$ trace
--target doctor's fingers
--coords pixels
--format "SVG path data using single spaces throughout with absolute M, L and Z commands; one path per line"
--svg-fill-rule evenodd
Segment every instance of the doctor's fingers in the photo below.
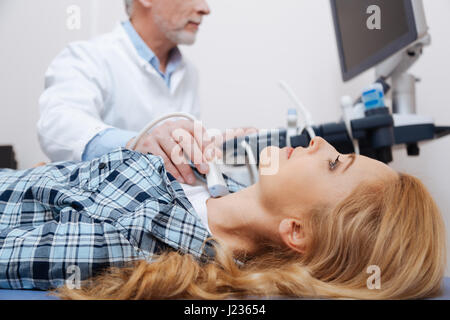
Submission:
M 172 134 L 173 139 L 178 143 L 183 150 L 186 155 L 196 167 L 200 173 L 205 174 L 209 173 L 209 167 L 207 164 L 207 160 L 196 140 L 189 132 L 183 129 L 176 129 Z
M 154 141 L 153 140 L 150 144 L 150 153 L 156 156 L 160 156 L 163 159 L 166 171 L 170 173 L 175 179 L 181 183 L 186 183 L 186 180 L 185 180 L 180 172 L 172 161 L 166 153 L 158 143 Z
M 211 161 L 215 159 L 222 159 L 223 157 L 223 152 L 221 146 L 222 145 L 216 145 L 214 142 L 209 145 L 206 148 L 204 152 L 204 155 L 207 160 L 207 161 Z
M 178 141 L 177 137 L 179 132 L 181 136 L 185 135 L 183 131 L 178 131 L 178 129 L 185 130 L 193 137 L 204 154 L 207 148 L 212 142 L 211 138 L 208 136 L 207 131 L 203 126 L 199 120 L 195 122 L 186 120 L 180 120 L 172 123 L 173 129 L 171 133 L 175 140 Z
M 158 141 L 159 146 L 165 154 L 165 157 L 167 157 L 167 162 L 169 163 L 166 169 L 175 176 L 171 171 L 174 171 L 176 175 L 181 178 L 175 178 L 183 183 L 193 184 L 196 180 L 194 174 L 185 157 L 183 149 L 174 139 L 167 135 L 165 138 Z
M 202 165 L 216 158 L 223 158 L 222 145 L 218 145 L 215 141 L 216 137 L 211 138 L 203 127 L 203 137 L 196 131 L 193 137 L 193 132 L 182 128 L 178 128 L 172 131 L 172 136 L 176 142 L 180 144 L 190 159 L 201 173 L 206 174 L 209 170 L 208 166 Z

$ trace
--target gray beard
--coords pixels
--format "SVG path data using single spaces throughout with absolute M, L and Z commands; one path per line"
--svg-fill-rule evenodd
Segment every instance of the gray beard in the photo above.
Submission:
M 169 40 L 174 43 L 178 45 L 191 45 L 195 43 L 196 38 L 196 34 L 183 30 L 174 30 L 176 31 L 170 30 L 170 29 L 166 22 L 158 16 L 155 16 L 155 22 L 156 24 L 166 37 Z
M 179 45 L 192 45 L 194 44 L 196 39 L 196 35 L 190 32 L 188 32 L 183 30 L 181 31 L 170 31 L 165 33 L 166 37 L 171 41 Z

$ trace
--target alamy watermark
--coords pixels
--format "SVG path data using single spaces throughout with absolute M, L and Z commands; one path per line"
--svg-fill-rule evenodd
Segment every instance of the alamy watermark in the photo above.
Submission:
M 252 135 L 255 141 L 249 142 L 248 147 L 252 148 L 250 156 L 250 150 L 246 150 L 242 145 L 238 145 L 235 149 L 235 145 L 226 143 L 236 138 L 244 138 L 245 134 L 243 129 L 227 129 L 223 132 L 218 129 L 204 129 L 203 125 L 201 121 L 194 121 L 194 127 L 193 134 L 182 128 L 176 129 L 172 132 L 172 138 L 177 144 L 172 150 L 170 156 L 172 162 L 176 165 L 184 164 L 188 163 L 186 156 L 191 159 L 192 163 L 196 165 L 203 163 L 205 159 L 212 158 L 219 164 L 232 165 L 249 163 L 251 165 L 257 165 L 257 158 L 259 157 L 260 175 L 273 175 L 277 174 L 280 166 L 280 161 L 283 154 L 278 146 L 279 142 L 279 134 L 273 131 L 265 130 L 259 130 L 257 134 L 260 139 L 256 139 L 256 135 Z M 224 152 L 226 155 L 229 150 L 237 156 L 232 159 L 223 156 Z M 237 163 L 235 160 L 236 157 L 241 158 L 246 158 L 245 163 Z M 259 155 L 255 154 L 255 150 L 260 150 Z M 271 142 L 269 146 L 269 139 Z
M 369 274 L 371 274 L 368 278 L 366 282 L 367 288 L 370 290 L 380 290 L 381 288 L 381 270 L 379 266 L 375 265 L 370 265 L 369 267 L 368 265 L 366 272 Z
M 81 28 L 81 8 L 77 5 L 71 5 L 67 7 L 66 11 L 67 15 L 66 26 L 70 31 L 76 30 L 80 30 Z
M 65 282 L 66 286 L 71 290 L 76 289 L 81 289 L 81 270 L 79 266 L 75 265 L 71 265 L 67 267 L 66 271 L 67 275 L 69 275 Z
M 381 30 L 381 8 L 377 5 L 371 5 L 367 8 L 366 13 L 370 15 L 366 21 L 366 25 L 369 30 Z

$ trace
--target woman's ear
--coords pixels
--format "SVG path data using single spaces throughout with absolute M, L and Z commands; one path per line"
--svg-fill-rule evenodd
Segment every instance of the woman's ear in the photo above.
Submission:
M 287 246 L 293 250 L 303 254 L 308 248 L 308 244 L 310 243 L 310 239 L 308 230 L 306 230 L 306 225 L 303 220 L 297 219 L 284 219 L 280 222 L 279 229 L 279 233 L 282 240 L 285 244 Z

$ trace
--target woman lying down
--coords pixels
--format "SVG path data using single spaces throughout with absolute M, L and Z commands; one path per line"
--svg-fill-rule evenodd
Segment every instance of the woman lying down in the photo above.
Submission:
M 438 208 L 422 183 L 410 175 L 397 173 L 385 164 L 363 156 L 341 155 L 322 138 L 314 138 L 308 148 L 281 149 L 279 153 L 279 169 L 276 175 L 261 175 L 258 184 L 245 188 L 227 177 L 230 195 L 217 199 L 208 199 L 206 188 L 182 186 L 165 172 L 162 158 L 121 149 L 92 162 L 78 163 L 59 163 L 25 171 L 0 170 L 0 287 L 4 289 L 55 289 L 59 297 L 73 299 L 145 299 L 184 298 L 217 299 L 250 296 L 283 296 L 317 298 L 398 299 L 431 297 L 439 293 L 445 266 L 445 229 Z M 82 281 L 80 287 L 68 284 L 77 270 Z

